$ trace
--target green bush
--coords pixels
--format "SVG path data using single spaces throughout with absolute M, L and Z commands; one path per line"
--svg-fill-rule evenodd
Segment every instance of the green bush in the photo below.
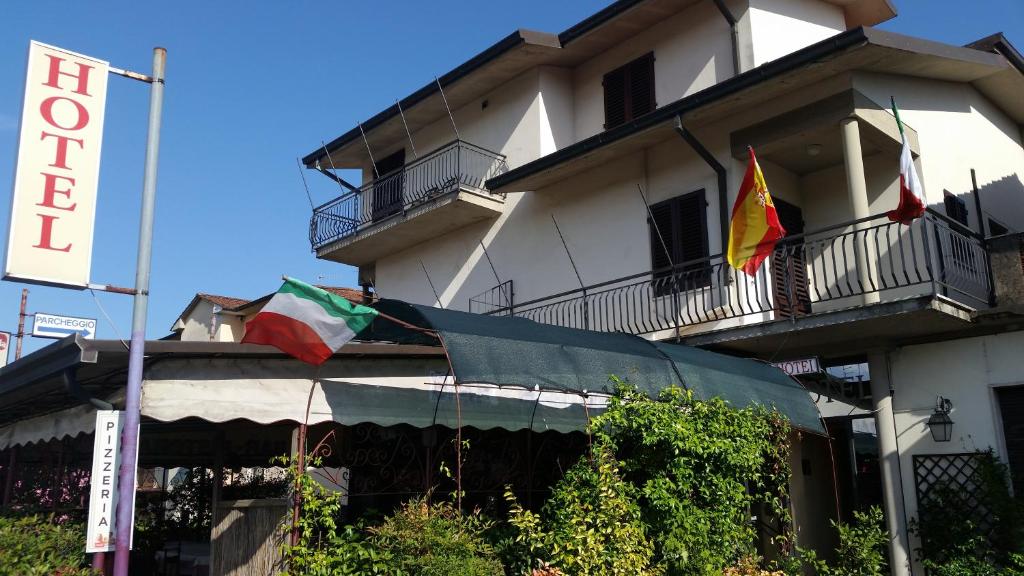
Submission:
M 0 517 L 0 576 L 84 576 L 93 574 L 93 570 L 86 568 L 85 541 L 84 527 L 74 524 L 57 525 L 49 519 L 38 516 L 27 516 L 18 518 Z
M 510 523 L 519 531 L 514 540 L 522 546 L 520 554 L 531 560 L 527 564 L 551 565 L 567 576 L 628 575 L 652 575 L 661 573 L 661 569 L 653 565 L 654 546 L 646 535 L 634 489 L 620 478 L 614 459 L 599 448 L 595 448 L 593 463 L 582 457 L 555 487 L 540 515 L 524 510 L 509 490 L 505 496 L 511 505 Z
M 371 543 L 379 550 L 390 557 L 390 573 L 396 575 L 408 574 L 412 576 L 504 576 L 504 570 L 493 547 L 483 537 L 493 526 L 493 522 L 484 518 L 477 512 L 465 514 L 448 501 L 430 504 L 424 499 L 415 499 L 403 505 L 401 509 L 384 520 L 382 524 L 368 529 Z
M 884 525 L 884 517 L 880 507 L 873 507 L 864 512 L 854 512 L 854 522 L 851 524 L 832 522 L 832 526 L 838 531 L 839 546 L 836 552 L 836 560 L 832 565 L 820 560 L 813 551 L 799 549 L 786 569 L 787 574 L 794 576 L 803 575 L 803 564 L 812 567 L 817 576 L 888 576 L 889 572 L 886 558 L 888 539 L 888 534 Z
M 665 565 L 670 574 L 720 575 L 722 570 L 753 552 L 755 534 L 749 511 L 755 502 L 768 500 L 773 508 L 785 509 L 785 505 L 774 486 L 788 482 L 788 465 L 782 462 L 780 471 L 773 472 L 766 467 L 769 457 L 779 451 L 778 438 L 785 442 L 788 426 L 777 429 L 771 414 L 759 409 L 736 409 L 719 399 L 699 401 L 688 391 L 676 387 L 665 389 L 655 401 L 620 382 L 618 392 L 605 412 L 594 419 L 595 445 L 605 447 L 619 459 L 623 480 L 636 487 L 641 516 L 648 526 L 656 547 L 656 560 Z

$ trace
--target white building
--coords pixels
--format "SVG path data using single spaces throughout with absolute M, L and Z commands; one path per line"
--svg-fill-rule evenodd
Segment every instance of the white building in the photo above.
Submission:
M 888 0 L 621 0 L 559 34 L 519 30 L 302 159 L 351 191 L 315 209 L 309 235 L 317 257 L 359 267 L 361 282 L 384 297 L 596 330 L 622 331 L 771 360 L 817 357 L 826 367 L 860 365 L 866 392 L 825 390 L 825 395 L 868 409 L 829 420 L 857 458 L 857 435 L 878 435 L 880 467 L 874 484 L 883 486 L 896 574 L 920 573 L 906 527 L 918 508 L 915 470 L 928 454 L 939 460 L 991 447 L 1017 471 L 1024 471 L 1024 432 L 1010 425 L 1024 392 L 1022 302 L 1024 298 L 1020 230 L 1024 230 L 1024 58 L 999 34 L 963 48 L 872 29 L 896 14 Z M 788 236 L 753 279 L 731 269 L 722 257 L 731 208 L 745 170 L 747 145 L 755 148 Z M 897 101 L 931 209 L 910 226 L 890 222 L 884 214 L 898 204 L 900 135 L 889 101 Z M 953 441 L 934 442 L 926 424 L 939 395 L 952 401 Z M 793 488 L 819 501 L 828 474 L 797 464 Z M 334 176 L 332 168 L 361 169 L 364 183 L 358 187 Z M 871 497 L 852 471 L 852 500 Z

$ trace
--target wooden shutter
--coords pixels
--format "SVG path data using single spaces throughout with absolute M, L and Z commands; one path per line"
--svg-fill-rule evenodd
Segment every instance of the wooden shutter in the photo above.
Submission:
M 704 189 L 650 206 L 654 219 L 650 226 L 653 279 L 656 285 L 655 296 L 667 295 L 672 285 L 658 280 L 669 276 L 673 273 L 667 269 L 671 264 L 679 265 L 688 261 L 705 259 L 708 255 L 706 205 Z M 678 279 L 683 290 L 710 285 L 708 262 L 702 261 L 682 266 Z M 670 253 L 666 254 L 661 242 L 656 234 L 654 222 L 664 239 Z
M 655 110 L 654 56 L 652 52 L 628 64 L 629 74 L 629 89 L 630 93 L 628 114 L 629 119 L 634 119 Z
M 656 108 L 654 74 L 654 57 L 653 52 L 641 57 L 605 74 L 603 81 L 605 109 L 605 129 L 611 129 L 652 111 Z
M 604 91 L 605 117 L 605 128 L 610 129 L 622 124 L 626 121 L 627 107 L 626 100 L 627 96 L 626 73 L 626 67 L 621 67 L 606 74 L 603 81 Z
M 671 254 L 665 252 L 665 247 L 673 251 L 673 209 L 672 200 L 654 205 L 650 208 L 653 221 L 649 218 L 652 270 L 660 270 L 669 266 L 674 259 Z M 657 236 L 660 232 L 661 238 Z

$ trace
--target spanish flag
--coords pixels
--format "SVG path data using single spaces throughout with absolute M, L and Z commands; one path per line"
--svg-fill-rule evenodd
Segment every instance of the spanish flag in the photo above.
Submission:
M 757 162 L 753 149 L 749 147 L 749 163 L 733 209 L 727 255 L 729 263 L 735 268 L 741 270 L 751 276 L 755 275 L 762 262 L 771 254 L 777 241 L 787 234 L 780 223 L 761 170 Z

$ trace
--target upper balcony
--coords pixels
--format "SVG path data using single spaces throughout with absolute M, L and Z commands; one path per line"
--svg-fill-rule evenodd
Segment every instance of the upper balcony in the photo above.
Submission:
M 475 222 L 500 216 L 504 205 L 504 194 L 491 194 L 484 185 L 484 181 L 507 171 L 505 156 L 460 140 L 456 140 L 444 146 L 314 209 L 310 224 L 310 242 L 318 257 L 357 266 L 365 264 Z
M 749 353 L 771 353 L 783 343 L 789 354 L 803 346 L 819 352 L 829 346 L 840 352 L 873 341 L 910 338 L 958 330 L 979 311 L 989 308 L 995 300 L 991 257 L 987 242 L 972 230 L 932 210 L 908 226 L 891 222 L 883 214 L 784 238 L 753 277 L 731 267 L 722 254 L 628 276 L 525 302 L 514 302 L 512 286 L 508 282 L 470 300 L 470 311 L 494 314 L 509 314 L 551 324 L 603 331 L 626 332 L 658 339 L 678 339 L 689 344 L 737 349 Z

